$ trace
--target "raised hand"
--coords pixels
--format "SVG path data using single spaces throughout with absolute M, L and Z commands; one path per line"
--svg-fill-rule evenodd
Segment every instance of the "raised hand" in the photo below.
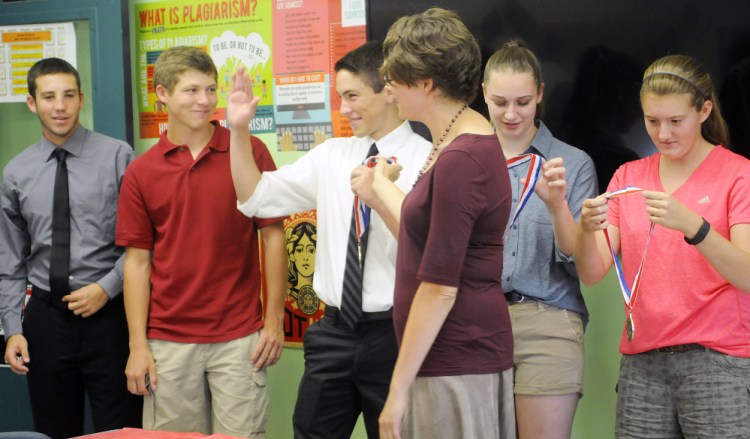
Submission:
M 230 129 L 240 129 L 247 130 L 248 126 L 256 111 L 260 98 L 254 95 L 251 83 L 243 65 L 240 65 L 236 71 L 232 74 L 232 81 L 228 98 L 227 121 L 229 125 Z

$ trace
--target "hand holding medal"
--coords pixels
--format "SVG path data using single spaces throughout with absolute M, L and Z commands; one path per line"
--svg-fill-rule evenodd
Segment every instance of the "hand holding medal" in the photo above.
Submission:
M 364 232 L 369 226 L 371 209 L 355 192 L 354 205 L 354 210 L 356 218 L 357 230 L 358 237 L 360 240 Z M 365 159 L 362 165 L 368 168 L 373 168 L 378 167 L 379 159 L 382 158 L 389 166 L 397 163 L 396 157 L 392 157 L 386 158 L 373 156 Z M 398 167 L 393 167 L 396 172 L 400 173 L 401 166 L 399 164 Z M 391 171 L 385 171 L 390 174 Z M 397 180 L 398 175 L 396 175 Z

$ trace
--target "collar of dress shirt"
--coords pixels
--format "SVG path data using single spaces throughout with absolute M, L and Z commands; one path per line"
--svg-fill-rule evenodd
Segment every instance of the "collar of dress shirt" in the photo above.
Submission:
M 90 132 L 79 124 L 74 133 L 61 147 L 69 154 L 76 157 L 80 157 L 82 149 Z M 50 142 L 43 136 L 40 145 L 43 152 L 47 153 L 45 156 L 45 161 L 54 160 L 53 152 L 58 147 Z
M 552 134 L 541 120 L 537 120 L 538 124 L 538 130 L 530 146 L 524 153 L 535 153 L 546 159 L 548 158 L 553 144 L 554 138 Z
M 387 157 L 394 156 L 398 157 L 398 152 L 402 146 L 406 145 L 409 138 L 413 133 L 410 125 L 408 121 L 405 121 L 398 127 L 378 140 L 375 140 L 369 137 L 366 137 L 367 143 L 366 141 L 367 149 L 374 142 L 377 144 L 378 150 L 381 156 Z
M 214 125 L 215 129 L 213 135 L 206 145 L 206 147 L 216 151 L 226 152 L 229 148 L 229 140 L 223 141 L 223 136 L 229 131 L 222 130 L 218 122 L 214 120 L 209 122 Z M 163 155 L 165 155 L 178 148 L 187 146 L 183 144 L 181 145 L 174 144 L 168 140 L 166 129 L 161 135 L 159 141 L 156 146 Z

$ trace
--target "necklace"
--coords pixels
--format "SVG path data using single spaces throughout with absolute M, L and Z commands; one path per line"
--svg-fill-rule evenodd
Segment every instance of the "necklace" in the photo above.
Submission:
M 451 129 L 453 125 L 459 117 L 468 107 L 468 103 L 458 110 L 458 111 L 453 117 L 447 126 L 443 134 L 435 144 L 431 150 L 423 166 L 418 173 L 416 181 L 419 181 L 429 168 L 437 157 L 440 146 L 447 136 Z

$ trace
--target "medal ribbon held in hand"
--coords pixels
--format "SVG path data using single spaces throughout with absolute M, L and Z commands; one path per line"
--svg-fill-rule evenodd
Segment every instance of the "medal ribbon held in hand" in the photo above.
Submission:
M 538 181 L 543 161 L 539 155 L 535 154 L 523 154 L 506 160 L 506 164 L 508 169 L 530 162 L 525 179 L 525 183 L 522 189 L 515 209 L 503 237 L 503 243 L 504 243 L 513 225 L 516 221 L 531 196 Z
M 626 322 L 626 336 L 629 341 L 632 341 L 634 337 L 635 327 L 632 314 L 640 284 L 642 269 L 645 262 L 646 253 L 655 225 L 652 221 L 649 231 L 648 236 L 637 272 L 634 279 L 632 289 L 627 285 L 621 265 L 612 246 L 607 229 L 604 229 L 604 233 L 610 252 L 612 256 L 618 280 L 623 296 L 628 315 Z M 628 187 L 612 192 L 605 197 L 609 199 L 631 194 L 643 192 L 644 189 L 628 186 Z
M 357 232 L 358 239 L 361 241 L 363 235 L 369 226 L 370 218 L 371 208 L 368 206 L 355 195 L 354 200 L 354 213 L 356 218 Z M 365 159 L 362 164 L 367 166 L 369 168 L 374 168 L 378 162 L 377 157 L 373 156 Z M 396 163 L 396 157 L 386 158 L 388 164 Z

